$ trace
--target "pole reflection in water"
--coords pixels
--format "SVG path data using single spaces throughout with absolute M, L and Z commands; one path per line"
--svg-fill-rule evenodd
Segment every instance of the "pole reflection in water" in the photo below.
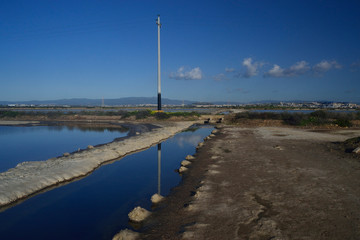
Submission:
M 161 194 L 161 143 L 159 143 L 158 146 L 158 192 L 157 192 L 160 196 Z
M 110 239 L 122 229 L 129 228 L 129 222 L 128 213 L 138 205 L 148 210 L 152 208 L 151 198 L 156 192 L 164 196 L 168 196 L 173 188 L 181 182 L 182 178 L 174 169 L 178 169 L 181 162 L 187 155 L 195 154 L 195 148 L 200 141 L 211 133 L 213 127 L 202 127 L 191 131 L 181 132 L 161 143 L 146 150 L 132 154 L 106 165 L 102 166 L 84 178 L 40 194 L 28 199 L 21 203 L 0 213 L 0 239 L 33 239 L 42 240 L 85 239 L 89 240 Z M 66 229 L 66 231 L 59 231 L 59 229 Z

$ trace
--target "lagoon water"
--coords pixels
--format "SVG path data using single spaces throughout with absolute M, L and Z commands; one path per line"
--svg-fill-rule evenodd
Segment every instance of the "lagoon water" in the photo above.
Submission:
M 113 141 L 116 138 L 127 136 L 127 132 L 122 128 L 86 128 L 59 126 L 31 126 L 27 127 L 7 126 L 0 126 L 0 172 L 3 172 L 11 168 L 15 167 L 18 163 L 26 161 L 42 161 L 54 157 L 60 156 L 66 152 L 73 152 L 79 149 L 84 149 L 89 145 L 96 145 Z
M 182 132 L 167 140 L 161 144 L 161 159 L 158 158 L 158 146 L 154 146 L 144 151 L 129 155 L 112 163 L 100 167 L 88 176 L 84 178 L 35 196 L 19 204 L 0 213 L 0 239 L 111 239 L 120 229 L 130 228 L 127 214 L 135 207 L 139 205 L 151 211 L 150 197 L 155 193 L 159 193 L 165 196 L 169 194 L 170 190 L 181 181 L 181 177 L 174 170 L 179 168 L 181 161 L 189 154 L 194 154 L 196 145 L 214 129 L 210 127 L 205 127 L 192 132 Z

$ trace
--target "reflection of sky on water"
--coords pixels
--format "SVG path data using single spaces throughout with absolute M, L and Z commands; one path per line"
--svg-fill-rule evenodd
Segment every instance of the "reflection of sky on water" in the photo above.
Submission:
M 183 132 L 180 134 L 175 135 L 173 138 L 169 139 L 169 141 L 174 143 L 180 148 L 184 148 L 184 146 L 189 145 L 193 146 L 191 147 L 196 147 L 200 141 L 201 142 L 202 142 L 204 137 L 209 135 L 213 128 L 214 127 L 207 126 L 203 126 L 199 129 L 193 128 L 197 130 L 193 131 L 189 131 Z
M 183 135 L 176 138 L 175 139 L 179 147 L 183 148 L 185 144 L 190 144 L 194 146 L 198 146 L 197 145 L 201 140 L 202 142 L 202 137 L 201 135 L 197 135 L 183 136 Z
M 14 167 L 20 162 L 29 161 L 40 161 L 55 157 L 60 156 L 65 152 L 73 152 L 79 149 L 85 149 L 89 145 L 97 145 L 113 141 L 116 138 L 122 137 L 127 135 L 127 132 L 113 131 L 102 128 L 87 128 L 85 129 L 76 127 L 54 126 L 36 126 L 26 127 L 0 126 L 0 173 Z
M 180 163 L 188 154 L 193 155 L 195 151 L 196 139 L 201 139 L 210 134 L 213 128 L 201 128 L 193 132 L 182 132 L 161 143 L 161 153 L 158 145 L 137 153 L 129 155 L 110 164 L 103 165 L 88 176 L 82 179 L 33 197 L 14 207 L 0 213 L 0 239 L 50 239 L 54 240 L 61 239 L 111 239 L 120 229 L 130 228 L 127 215 L 134 207 L 139 206 L 151 210 L 151 204 L 150 199 L 153 194 L 159 192 L 165 196 L 181 181 L 181 176 L 173 170 L 180 168 Z

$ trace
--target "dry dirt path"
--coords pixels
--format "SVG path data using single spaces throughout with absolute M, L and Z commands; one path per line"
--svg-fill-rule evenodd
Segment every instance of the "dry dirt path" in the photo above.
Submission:
M 183 184 L 175 189 L 158 211 L 154 215 L 151 227 L 142 235 L 143 239 L 357 239 L 360 235 L 360 161 L 343 153 L 332 151 L 330 142 L 360 135 L 358 131 L 354 132 L 345 131 L 324 133 L 280 128 L 252 128 L 224 127 L 218 136 L 208 142 L 198 152 L 190 170 L 185 176 Z

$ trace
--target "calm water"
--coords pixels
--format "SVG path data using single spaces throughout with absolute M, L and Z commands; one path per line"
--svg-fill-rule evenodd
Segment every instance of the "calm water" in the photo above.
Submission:
M 60 156 L 65 152 L 73 152 L 79 149 L 84 149 L 89 145 L 96 145 L 113 141 L 116 138 L 126 136 L 128 132 L 120 132 L 120 129 L 115 128 L 111 129 L 99 128 L 94 129 L 88 128 L 83 128 L 59 126 L 36 126 L 26 127 L 4 126 L 0 126 L 0 172 L 3 172 L 11 168 L 15 167 L 18 163 L 26 161 L 35 161 L 46 160 L 50 158 Z
M 37 195 L 14 207 L 0 213 L 0 239 L 111 239 L 120 229 L 130 228 L 127 215 L 133 208 L 139 205 L 151 211 L 151 204 L 150 199 L 153 194 L 159 192 L 163 195 L 169 194 L 171 188 L 180 183 L 181 177 L 174 170 L 178 168 L 186 155 L 195 153 L 195 147 L 201 139 L 210 134 L 213 129 L 208 127 L 199 129 L 193 132 L 183 132 L 167 140 L 161 144 L 161 158 L 158 160 L 158 146 L 154 146 L 144 151 L 133 154 L 107 165 L 101 167 L 85 178 L 47 192 Z

